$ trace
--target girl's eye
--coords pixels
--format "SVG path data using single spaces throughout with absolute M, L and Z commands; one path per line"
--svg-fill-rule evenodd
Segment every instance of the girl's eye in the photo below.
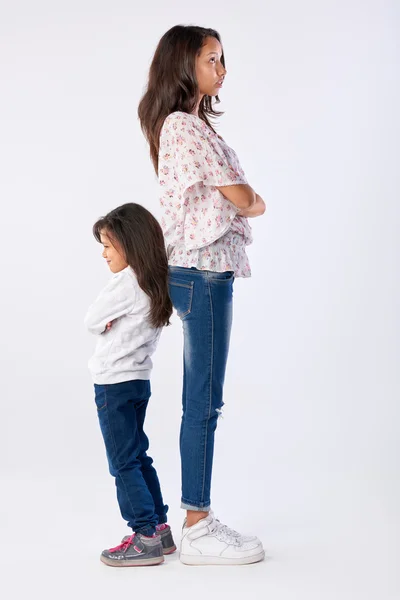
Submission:
M 215 57 L 214 57 L 210 59 L 210 62 L 215 63 L 216 61 Z

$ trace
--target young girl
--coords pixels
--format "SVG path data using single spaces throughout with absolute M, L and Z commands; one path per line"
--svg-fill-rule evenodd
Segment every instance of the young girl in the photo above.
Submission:
M 94 237 L 103 245 L 103 256 L 114 275 L 89 309 L 85 321 L 88 330 L 98 337 L 95 353 L 89 362 L 95 390 L 95 399 L 101 429 L 106 449 L 110 472 L 115 478 L 118 501 L 122 517 L 126 520 L 133 533 L 123 539 L 120 545 L 102 552 L 101 561 L 110 566 L 138 566 L 158 564 L 164 562 L 164 555 L 176 550 L 166 516 L 168 508 L 164 503 L 157 474 L 147 453 L 149 442 L 143 428 L 150 392 L 151 357 L 156 348 L 162 327 L 168 324 L 173 309 L 168 292 L 168 268 L 162 231 L 156 219 L 141 205 L 130 203 L 117 208 L 96 222 L 93 228 Z
M 214 130 L 209 119 L 220 114 L 213 107 L 213 98 L 217 100 L 227 72 L 220 36 L 215 30 L 189 26 L 176 26 L 167 32 L 160 41 L 150 68 L 148 88 L 139 106 L 139 118 L 150 147 L 151 158 L 161 186 L 162 226 L 166 241 L 170 275 L 169 284 L 172 301 L 183 323 L 184 351 L 183 412 L 180 437 L 182 486 L 182 507 L 188 511 L 183 530 L 180 558 L 185 564 L 240 564 L 256 562 L 264 558 L 262 543 L 256 537 L 246 538 L 218 521 L 210 509 L 210 496 L 215 430 L 223 402 L 223 389 L 232 320 L 232 297 L 234 277 L 249 277 L 251 273 L 245 247 L 252 242 L 251 230 L 246 217 L 257 217 L 265 212 L 264 202 L 248 184 L 236 154 Z M 250 368 L 250 357 L 245 360 Z

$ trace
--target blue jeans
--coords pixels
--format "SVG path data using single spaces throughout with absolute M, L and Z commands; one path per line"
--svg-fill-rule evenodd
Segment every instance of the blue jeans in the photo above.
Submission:
M 168 506 L 164 505 L 159 482 L 152 458 L 147 455 L 149 442 L 143 428 L 147 406 L 151 393 L 149 380 L 134 380 L 121 383 L 105 385 L 95 385 L 95 400 L 101 429 L 106 449 L 110 473 L 115 479 L 118 501 L 122 517 L 135 532 L 150 536 L 155 533 L 157 524 L 166 523 Z
M 174 306 L 183 324 L 184 345 L 183 410 L 180 435 L 182 490 L 182 508 L 189 510 L 208 511 L 210 507 L 210 495 L 215 433 L 218 418 L 223 405 L 223 389 L 229 346 L 232 318 L 232 303 L 234 274 L 230 272 L 219 273 L 171 266 L 169 270 L 169 292 Z

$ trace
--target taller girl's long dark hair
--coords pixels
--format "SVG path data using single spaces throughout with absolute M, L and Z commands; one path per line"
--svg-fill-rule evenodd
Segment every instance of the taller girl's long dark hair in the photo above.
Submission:
M 192 113 L 197 106 L 199 89 L 196 74 L 196 60 L 207 37 L 214 37 L 221 43 L 220 33 L 212 29 L 193 26 L 178 25 L 167 31 L 161 39 L 155 52 L 150 68 L 147 89 L 140 102 L 138 110 L 139 119 L 145 136 L 150 146 L 150 154 L 156 173 L 158 172 L 159 137 L 165 119 L 171 112 L 178 111 Z M 211 96 L 205 95 L 199 105 L 198 116 L 205 121 L 208 126 L 213 129 L 209 118 L 219 116 L 223 113 L 213 110 Z M 225 68 L 224 54 L 220 60 Z M 219 102 L 218 95 L 215 100 Z
M 127 203 L 113 210 L 96 222 L 93 227 L 93 233 L 97 241 L 101 243 L 100 233 L 106 234 L 111 241 L 116 241 L 122 250 L 126 261 L 135 273 L 139 284 L 143 291 L 149 296 L 151 303 L 149 314 L 149 322 L 154 327 L 160 327 L 171 324 L 169 320 L 173 311 L 168 289 L 168 265 L 163 235 L 160 225 L 153 215 L 141 205 L 133 203 Z

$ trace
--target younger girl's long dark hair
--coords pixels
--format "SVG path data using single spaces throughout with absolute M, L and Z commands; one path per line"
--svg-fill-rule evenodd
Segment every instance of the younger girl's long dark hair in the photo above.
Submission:
M 207 37 L 214 37 L 221 43 L 220 34 L 215 30 L 201 27 L 177 25 L 167 31 L 161 39 L 155 52 L 150 68 L 147 89 L 140 102 L 138 109 L 138 114 L 143 132 L 150 146 L 150 155 L 157 174 L 158 170 L 159 137 L 165 118 L 171 113 L 177 111 L 192 113 L 197 106 L 199 89 L 196 74 L 196 60 Z M 199 106 L 198 115 L 213 130 L 210 118 L 219 116 L 223 113 L 214 110 L 211 96 L 205 95 L 202 99 Z M 224 54 L 220 59 L 225 68 Z M 215 102 L 219 102 L 218 95 Z
M 154 327 L 161 327 L 170 324 L 170 318 L 173 311 L 168 289 L 168 265 L 163 235 L 160 225 L 153 215 L 141 205 L 133 203 L 127 203 L 113 210 L 96 222 L 93 227 L 93 233 L 97 241 L 101 243 L 100 233 L 106 234 L 112 240 L 116 241 L 122 250 L 126 261 L 135 273 L 139 284 L 143 291 L 149 296 L 151 303 L 149 314 L 149 322 Z

